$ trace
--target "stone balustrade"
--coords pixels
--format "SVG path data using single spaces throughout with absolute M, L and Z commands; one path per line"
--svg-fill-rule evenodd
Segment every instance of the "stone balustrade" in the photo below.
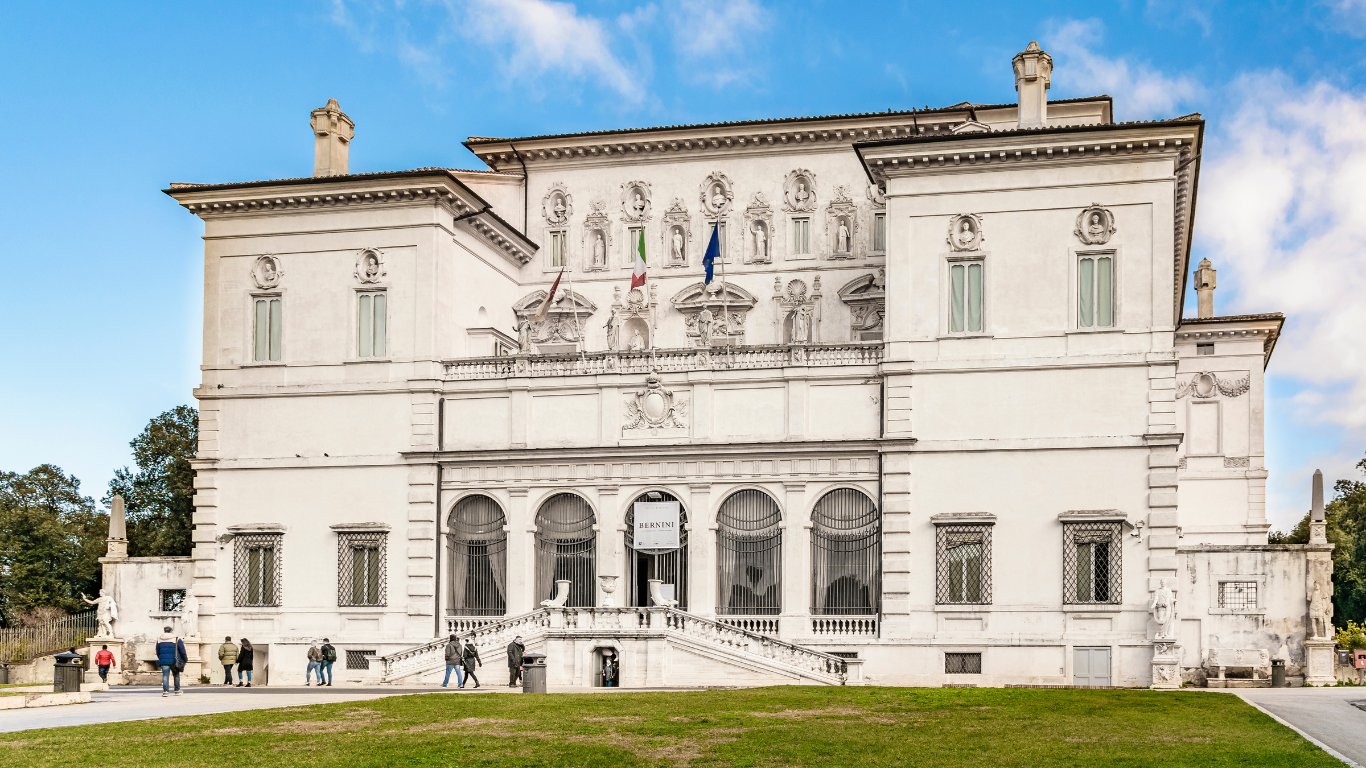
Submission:
M 878 618 L 869 616 L 858 617 L 842 616 L 812 617 L 812 635 L 819 637 L 839 636 L 848 637 L 878 637 Z
M 628 352 L 594 352 L 581 354 L 525 355 L 457 359 L 444 362 L 444 378 L 448 381 L 530 377 L 645 373 L 711 370 L 715 371 L 814 366 L 875 365 L 882 361 L 883 348 L 880 342 L 867 343 L 766 345 L 685 349 L 663 349 Z
M 779 620 L 775 617 L 744 617 L 724 616 L 716 619 L 721 623 L 752 633 L 773 636 L 777 636 L 779 632 Z

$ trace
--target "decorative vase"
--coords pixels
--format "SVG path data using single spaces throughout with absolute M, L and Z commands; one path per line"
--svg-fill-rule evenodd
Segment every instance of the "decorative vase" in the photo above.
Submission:
M 600 575 L 599 578 L 601 588 L 603 595 L 601 607 L 615 607 L 614 599 L 612 595 L 616 591 L 618 576 L 614 575 Z

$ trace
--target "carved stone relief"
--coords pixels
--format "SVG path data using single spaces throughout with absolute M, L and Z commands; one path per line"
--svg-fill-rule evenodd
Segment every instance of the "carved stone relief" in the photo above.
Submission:
M 839 298 L 850 308 L 850 341 L 878 341 L 883 339 L 884 333 L 885 301 L 885 269 L 879 268 L 876 273 L 864 275 L 853 280 L 838 291 Z
M 774 230 L 773 225 L 773 210 L 761 192 L 756 192 L 744 214 L 744 259 L 746 263 L 771 263 Z
M 821 286 L 821 278 L 818 274 L 814 279 L 813 288 L 809 294 L 806 282 L 800 279 L 792 279 L 784 286 L 779 275 L 774 277 L 774 299 L 780 306 L 779 314 L 782 324 L 780 334 L 781 343 L 802 345 L 820 342 L 820 328 L 821 312 L 820 308 Z
M 1094 203 L 1089 207 L 1083 210 L 1078 216 L 1074 233 L 1084 245 L 1099 245 L 1108 243 L 1112 235 L 1117 231 L 1112 213 L 1098 203 Z
M 816 191 L 814 174 L 804 169 L 797 169 L 788 173 L 784 182 L 784 210 L 791 212 L 811 212 L 816 210 Z
M 757 303 L 756 297 L 733 283 L 715 280 L 708 285 L 698 281 L 673 296 L 671 302 L 675 309 L 685 317 L 685 337 L 691 347 L 703 347 L 744 344 L 746 317 Z
M 947 240 L 951 250 L 960 252 L 981 250 L 984 239 L 981 217 L 975 214 L 959 214 L 951 218 Z
M 621 286 L 615 286 L 612 308 L 612 318 L 609 322 L 608 333 L 608 349 L 616 351 L 638 351 L 651 348 L 651 340 L 653 331 L 656 326 L 657 284 L 650 284 L 648 293 L 641 287 L 630 289 L 623 298 Z
M 651 190 L 649 182 L 639 181 L 631 181 L 621 185 L 622 193 L 622 209 L 625 220 L 631 223 L 639 223 L 648 221 L 651 215 Z
M 1188 395 L 1196 399 L 1207 399 L 1212 398 L 1217 394 L 1232 398 L 1240 396 L 1248 392 L 1250 388 L 1250 374 L 1236 380 L 1223 379 L 1211 372 L 1206 371 L 1195 374 L 1192 378 L 1187 381 L 1178 383 L 1175 397 L 1179 400 Z
M 257 258 L 251 270 L 251 278 L 258 289 L 269 289 L 277 287 L 283 275 L 278 257 L 269 255 L 265 255 Z
M 590 203 L 590 212 L 585 219 L 583 236 L 584 242 L 583 252 L 587 255 L 584 267 L 585 271 L 603 271 L 608 269 L 608 260 L 612 244 L 611 223 L 605 211 L 606 201 L 596 200 Z
M 662 217 L 663 252 L 665 256 L 663 265 L 667 268 L 685 267 L 689 264 L 692 232 L 690 216 L 683 201 L 675 197 L 672 204 Z
M 548 226 L 561 227 L 566 225 L 573 213 L 572 202 L 572 196 L 568 193 L 567 188 L 562 182 L 557 182 L 552 185 L 543 199 L 543 215 Z
M 357 257 L 354 275 L 361 284 L 376 284 L 381 282 L 387 273 L 382 252 L 377 249 L 367 248 L 360 251 Z
M 719 217 L 723 217 L 730 211 L 734 196 L 732 183 L 726 175 L 718 171 L 708 175 L 701 185 L 700 192 L 701 208 L 705 217 L 713 220 Z
M 651 435 L 687 433 L 688 429 L 688 400 L 663 386 L 661 379 L 655 371 L 650 372 L 642 389 L 627 395 L 625 399 L 625 416 L 623 424 L 623 437 Z
M 854 257 L 855 239 L 858 223 L 857 208 L 850 196 L 848 186 L 838 185 L 835 189 L 833 198 L 827 207 L 826 218 L 827 242 L 827 258 L 832 259 L 848 259 Z
M 516 316 L 519 342 L 522 354 L 528 354 L 534 351 L 543 354 L 567 353 L 575 351 L 583 338 L 583 331 L 597 307 L 592 301 L 581 295 L 561 287 L 548 307 L 544 321 L 538 321 L 535 316 L 546 295 L 546 290 L 533 291 L 514 304 L 513 309 Z

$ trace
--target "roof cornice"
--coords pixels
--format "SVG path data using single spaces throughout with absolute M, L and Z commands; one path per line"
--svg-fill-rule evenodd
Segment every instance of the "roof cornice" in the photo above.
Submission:
M 1264 370 L 1269 364 L 1270 359 L 1283 328 L 1285 317 L 1282 313 L 1265 313 L 1267 314 L 1242 315 L 1207 318 L 1186 318 L 1181 320 L 1175 334 L 1176 341 L 1221 341 L 1263 339 Z

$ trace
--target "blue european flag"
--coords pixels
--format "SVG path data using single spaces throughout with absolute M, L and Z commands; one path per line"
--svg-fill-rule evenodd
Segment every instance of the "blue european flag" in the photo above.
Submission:
M 714 264 L 716 259 L 720 258 L 719 234 L 718 235 L 719 227 L 714 225 L 712 233 L 702 262 L 705 269 L 705 283 L 710 283 L 713 279 Z

